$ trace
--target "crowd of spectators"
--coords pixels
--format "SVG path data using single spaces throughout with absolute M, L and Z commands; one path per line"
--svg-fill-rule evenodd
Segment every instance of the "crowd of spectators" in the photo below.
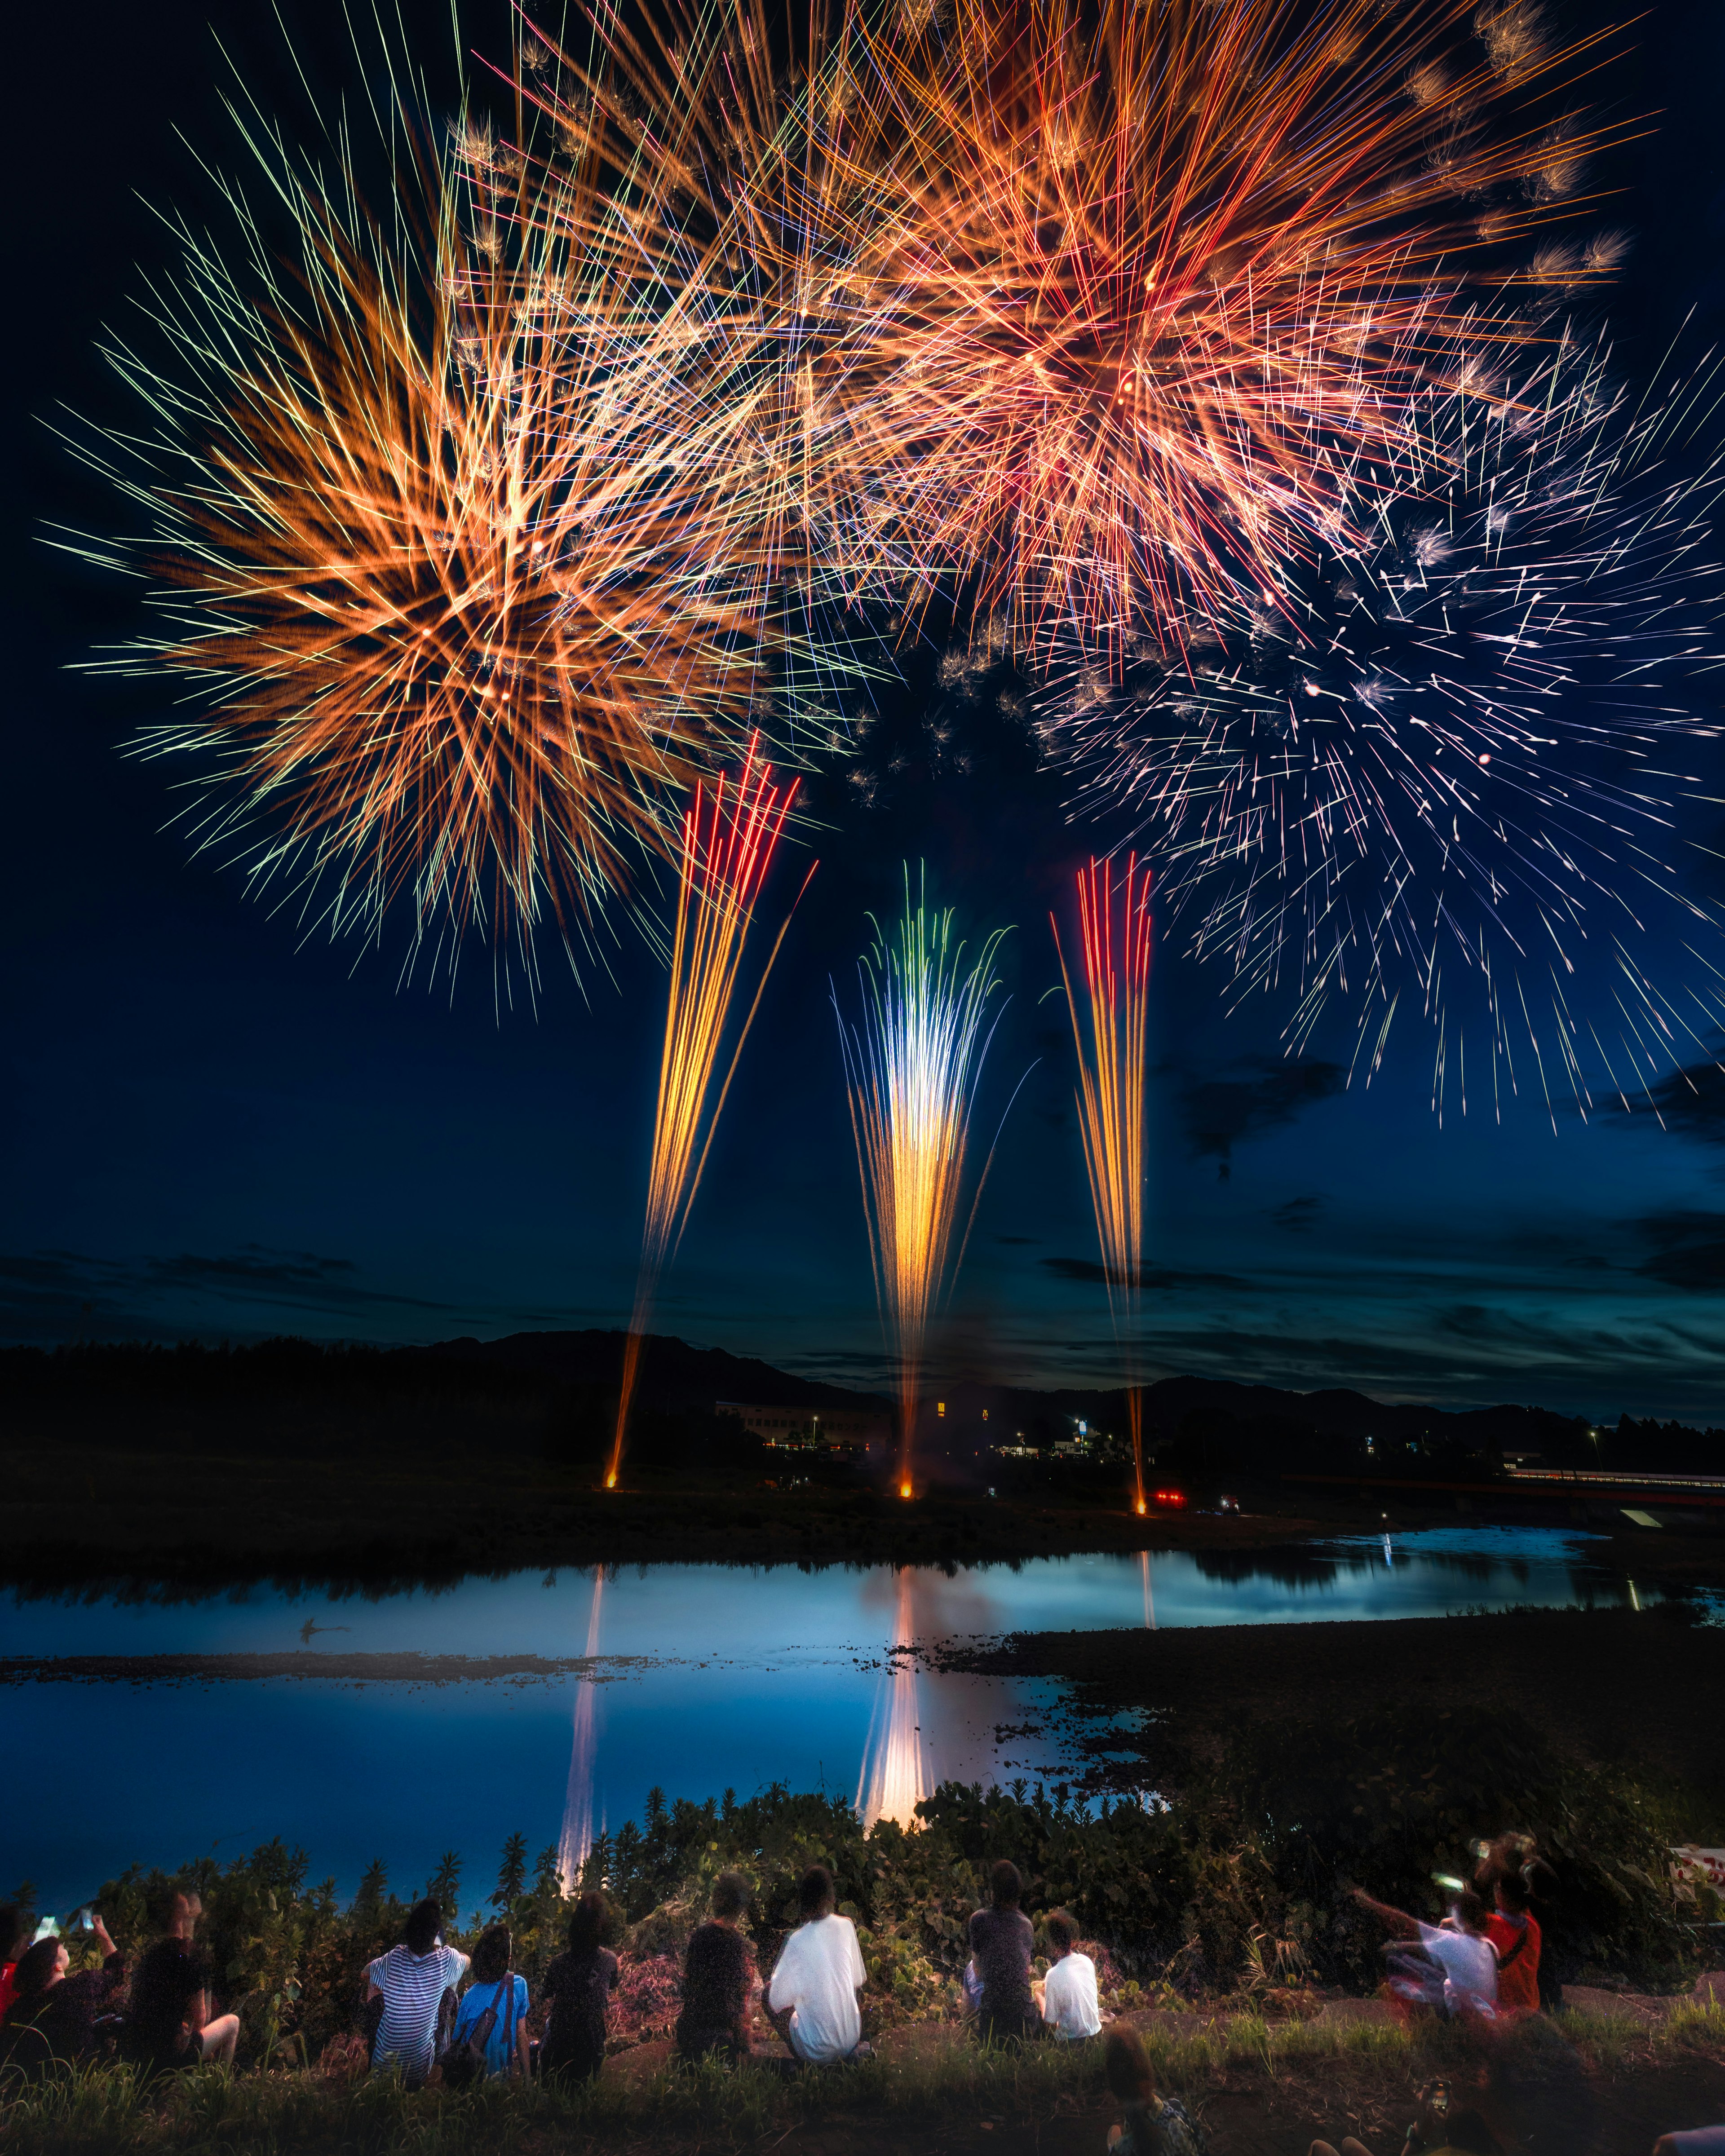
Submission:
M 443 1941 L 443 1909 L 429 1897 L 412 1909 L 398 1943 L 366 1966 L 352 2056 L 357 2070 L 399 2075 L 408 2086 L 536 2076 L 578 2084 L 602 2073 L 620 1960 L 603 1940 L 610 1911 L 603 1896 L 582 1893 L 569 1922 L 567 1948 L 549 1964 L 536 2003 L 514 1961 L 509 1925 L 490 1924 L 466 1953 Z M 64 1941 L 18 1908 L 0 1910 L 0 2068 L 26 2077 L 110 2054 L 147 2078 L 234 2061 L 240 2028 L 235 2015 L 213 2013 L 213 1971 L 195 1937 L 201 1911 L 197 1897 L 178 1894 L 131 1971 L 94 1910 L 89 1925 L 101 1964 L 73 1974 Z M 762 2066 L 789 2073 L 869 2058 L 860 2001 L 870 1980 L 854 1922 L 839 1911 L 832 1873 L 814 1863 L 798 1883 L 798 1916 L 763 1984 L 746 1925 L 755 1890 L 740 1871 L 721 1871 L 685 1950 L 674 2045 L 682 2061 Z M 1019 1871 L 1004 1860 L 989 1871 L 988 1902 L 969 1918 L 963 2002 L 976 2040 L 995 2046 L 1101 2042 L 1105 2078 L 1122 2113 L 1106 2136 L 1111 2156 L 1204 2156 L 1204 2133 L 1179 2098 L 1161 2095 L 1140 2035 L 1124 2022 L 1104 2030 L 1095 1966 L 1065 1909 L 1043 1917 L 1045 1975 L 1035 1977 L 1036 1929 L 1024 1912 Z M 1540 2011 L 1543 1938 L 1530 1882 L 1538 1861 L 1522 1839 L 1486 1845 L 1472 1887 L 1450 1880 L 1447 1913 L 1435 1925 L 1353 1891 L 1387 1933 L 1385 1995 L 1401 2015 L 1468 2022 L 1489 2046 L 1507 2026 Z M 1476 2112 L 1455 2105 L 1440 2080 L 1420 2090 L 1400 2156 L 1487 2156 L 1497 2145 Z M 1665 2135 L 1654 2156 L 1725 2156 L 1725 2125 Z M 1373 2156 L 1357 2138 L 1313 2142 L 1310 2156 Z M 757 2042 L 757 2009 L 777 2041 Z M 543 2035 L 529 2038 L 536 2004 Z

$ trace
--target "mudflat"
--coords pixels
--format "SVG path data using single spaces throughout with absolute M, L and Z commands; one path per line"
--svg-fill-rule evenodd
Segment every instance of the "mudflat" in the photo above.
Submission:
M 999 1641 L 931 1650 L 930 1664 L 942 1669 L 1060 1681 L 1079 1720 L 1096 1725 L 1086 1743 L 1097 1754 L 1132 1755 L 1122 1779 L 1141 1784 L 1146 1771 L 1168 1787 L 1214 1756 L 1245 1719 L 1298 1713 L 1322 1726 L 1389 1701 L 1421 1702 L 1434 1717 L 1488 1705 L 1519 1715 L 1564 1752 L 1603 1762 L 1622 1761 L 1690 1784 L 1725 1808 L 1725 1625 L 1696 1621 L 1689 1610 L 1584 1609 L 1361 1622 L 1019 1634 Z

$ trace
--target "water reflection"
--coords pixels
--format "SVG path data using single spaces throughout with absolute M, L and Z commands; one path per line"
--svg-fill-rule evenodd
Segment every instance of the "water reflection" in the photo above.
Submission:
M 382 1855 L 402 1891 L 416 1888 L 449 1847 L 468 1853 L 471 1881 L 489 1871 L 508 1832 L 557 1846 L 567 1876 L 603 1822 L 639 1815 L 649 1788 L 699 1799 L 774 1782 L 854 1793 L 867 1815 L 902 1818 L 934 1781 L 1069 1774 L 1051 1687 L 947 1672 L 917 1661 L 910 1646 L 1024 1632 L 1442 1615 L 1448 1609 L 1629 1601 L 1628 1587 L 1588 1565 L 1589 1538 L 1556 1531 L 1455 1528 L 1394 1537 L 1370 1534 L 1251 1556 L 1178 1553 L 1026 1561 L 1013 1566 L 754 1571 L 699 1565 L 506 1575 L 372 1599 L 266 1585 L 216 1600 L 13 1599 L 0 1613 L 8 1746 L 13 1755 L 172 1758 L 176 1774 L 133 1776 L 118 1806 L 104 1777 L 71 1775 L 40 1793 L 15 1779 L 8 1814 L 14 1866 L 37 1879 L 48 1907 L 68 1906 L 131 1861 L 177 1863 L 207 1848 L 223 1858 L 280 1833 L 350 1892 L 367 1863 Z

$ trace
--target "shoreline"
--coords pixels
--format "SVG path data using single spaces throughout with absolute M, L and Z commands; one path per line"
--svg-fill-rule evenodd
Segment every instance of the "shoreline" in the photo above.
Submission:
M 1001 1641 L 929 1650 L 922 1659 L 931 1671 L 1057 1681 L 1074 1743 L 1092 1762 L 1086 1786 L 1101 1789 L 1177 1789 L 1207 1772 L 1244 1719 L 1339 1724 L 1387 1702 L 1418 1704 L 1438 1721 L 1469 1708 L 1497 1707 L 1521 1718 L 1568 1757 L 1597 1766 L 1654 1769 L 1689 1794 L 1697 1811 L 1695 1840 L 1725 1836 L 1725 1718 L 1707 1705 L 1725 1697 L 1725 1623 L 1697 1623 L 1685 1609 L 1523 1609 L 1495 1614 L 1224 1626 L 1013 1634 Z
M 1241 1491 L 1242 1513 L 1132 1512 L 1126 1502 L 1051 1487 L 997 1496 L 936 1491 L 907 1503 L 873 1487 L 811 1481 L 783 1489 L 718 1476 L 650 1476 L 614 1493 L 594 1487 L 592 1471 L 501 1454 L 475 1476 L 465 1462 L 388 1454 L 343 1460 L 186 1451 L 158 1455 L 65 1445 L 0 1454 L 9 1522 L 0 1584 L 23 1594 L 83 1591 L 213 1593 L 245 1581 L 363 1589 L 531 1569 L 687 1563 L 803 1567 L 1004 1563 L 1046 1557 L 1173 1552 L 1246 1555 L 1336 1537 L 1445 1527 L 1538 1526 L 1599 1535 L 1598 1563 L 1671 1588 L 1725 1588 L 1725 1533 L 1632 1529 L 1615 1507 L 1589 1517 L 1552 1507 L 1351 1500 L 1274 1487 Z

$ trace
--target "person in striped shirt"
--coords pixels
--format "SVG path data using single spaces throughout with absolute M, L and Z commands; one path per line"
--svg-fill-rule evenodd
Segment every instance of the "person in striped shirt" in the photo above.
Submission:
M 367 1966 L 367 2004 L 382 1999 L 382 2015 L 372 2052 L 372 2071 L 401 2071 L 410 2087 L 423 2086 L 432 2067 L 439 2010 L 444 1991 L 456 1984 L 469 1966 L 469 1956 L 440 1943 L 442 1910 L 438 1901 L 428 1897 L 413 1907 L 399 1944 Z

